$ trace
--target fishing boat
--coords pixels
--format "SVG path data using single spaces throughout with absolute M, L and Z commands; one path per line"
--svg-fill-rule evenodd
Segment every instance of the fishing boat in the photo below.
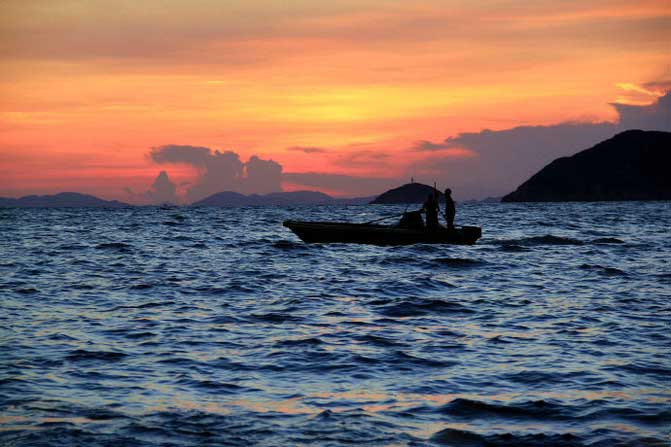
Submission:
M 427 244 L 446 244 L 473 245 L 481 236 L 481 228 L 473 226 L 462 226 L 449 229 L 441 227 L 435 231 L 428 231 L 424 226 L 417 223 L 416 219 L 410 219 L 405 216 L 398 225 L 387 225 L 367 223 L 327 222 L 314 222 L 291 220 L 284 221 L 283 225 L 288 228 L 302 240 L 309 243 L 351 243 L 381 245 L 406 245 L 422 243 Z

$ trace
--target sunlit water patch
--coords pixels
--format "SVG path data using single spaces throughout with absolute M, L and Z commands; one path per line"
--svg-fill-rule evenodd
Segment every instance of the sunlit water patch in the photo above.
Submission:
M 472 247 L 421 245 L 402 247 L 304 244 L 280 224 L 285 219 L 365 221 L 404 210 L 393 206 L 242 208 L 0 210 L 0 337 L 0 444 L 21 446 L 106 445 L 266 445 L 314 445 L 591 446 L 668 445 L 671 422 L 671 233 L 671 203 L 539 204 L 479 204 L 459 206 L 458 221 L 483 227 L 483 238 Z

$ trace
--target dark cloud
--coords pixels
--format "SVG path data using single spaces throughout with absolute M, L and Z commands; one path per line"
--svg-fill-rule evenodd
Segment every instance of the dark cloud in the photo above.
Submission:
M 326 153 L 330 152 L 326 149 L 318 147 L 309 147 L 295 146 L 291 146 L 293 147 L 288 147 L 287 150 L 290 151 L 301 152 L 309 154 L 322 153 Z
M 427 140 L 419 140 L 414 143 L 410 150 L 416 152 L 428 152 L 439 151 L 452 148 L 449 144 L 443 143 L 434 143 Z
M 671 92 L 671 80 L 660 80 L 644 83 L 643 86 L 644 88 L 652 92 L 661 92 L 659 93 Z
M 282 175 L 285 182 L 296 184 L 311 189 L 320 189 L 330 191 L 336 191 L 345 196 L 370 196 L 377 195 L 393 187 L 405 182 L 398 178 L 364 177 L 327 173 L 308 172 L 304 173 L 286 173 Z
M 333 163 L 340 166 L 353 167 L 378 167 L 387 165 L 386 161 L 390 156 L 388 153 L 370 150 L 361 150 L 359 151 L 353 151 L 338 155 L 333 161 Z
M 264 160 L 256 156 L 251 157 L 249 161 L 243 164 L 237 153 L 230 151 L 221 152 L 217 150 L 213 151 L 206 147 L 182 145 L 167 145 L 152 149 L 149 155 L 150 159 L 158 164 L 186 164 L 195 167 L 198 172 L 198 177 L 186 192 L 188 201 L 193 202 L 222 191 L 233 191 L 249 193 L 264 193 L 281 191 L 281 178 L 282 166 L 271 160 Z
M 667 94 L 651 105 L 641 106 L 613 104 L 619 115 L 619 121 L 615 123 L 606 122 L 596 123 L 568 122 L 546 126 L 522 126 L 501 130 L 483 130 L 479 132 L 463 133 L 447 138 L 441 143 L 432 143 L 428 141 L 419 141 L 411 149 L 436 153 L 413 166 L 417 176 L 454 188 L 456 198 L 499 196 L 514 190 L 517 186 L 554 159 L 574 154 L 627 129 L 671 130 L 671 94 Z M 474 153 L 475 157 L 451 157 L 443 151 L 454 148 L 466 149 Z
M 124 188 L 129 197 L 130 201 L 142 204 L 165 204 L 163 203 L 178 204 L 180 201 L 177 192 L 176 185 L 170 179 L 168 175 L 165 171 L 161 171 L 151 186 L 149 190 L 139 194 L 134 192 L 131 188 Z
M 671 131 L 671 91 L 665 95 L 661 97 L 653 104 L 641 106 L 639 105 L 617 104 L 610 104 L 615 108 L 619 115 L 619 120 L 618 127 L 622 130 L 632 129 L 653 130 Z
M 174 204 L 178 203 L 178 199 L 176 191 L 176 185 L 169 179 L 168 175 L 165 171 L 161 171 L 160 173 L 153 183 L 151 188 L 147 193 L 149 196 L 152 203 L 170 203 Z
M 272 160 L 263 160 L 256 156 L 252 156 L 245 165 L 246 173 L 242 187 L 243 192 L 264 193 L 268 193 L 281 191 L 282 173 L 282 166 L 278 163 Z
M 167 145 L 151 149 L 149 156 L 151 160 L 158 164 L 169 163 L 181 163 L 188 164 L 200 168 L 205 168 L 212 157 L 212 151 L 206 147 L 183 145 Z

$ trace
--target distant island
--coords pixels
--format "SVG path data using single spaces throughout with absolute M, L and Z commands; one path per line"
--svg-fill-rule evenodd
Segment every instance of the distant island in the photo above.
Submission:
M 502 202 L 547 202 L 570 201 L 617 201 L 640 200 L 671 200 L 671 132 L 628 130 L 572 156 L 556 159 L 517 188 L 517 190 L 503 197 Z
M 434 188 L 431 186 L 413 182 L 387 191 L 380 195 L 370 202 L 372 204 L 407 204 L 424 203 L 430 193 L 434 193 Z M 441 200 L 443 195 L 443 194 L 439 192 Z
M 354 205 L 377 204 L 403 204 L 424 203 L 429 193 L 434 191 L 433 187 L 419 183 L 410 183 L 388 191 L 378 196 L 346 198 L 336 198 L 324 193 L 316 191 L 301 191 L 279 192 L 264 194 L 253 194 L 247 195 L 233 191 L 225 191 L 214 194 L 188 205 L 196 207 L 280 206 L 299 205 Z M 114 208 L 138 206 L 114 200 L 106 200 L 87 194 L 72 192 L 63 192 L 52 195 L 31 195 L 18 198 L 0 198 L 0 208 Z M 175 205 L 166 202 L 162 205 Z
M 375 197 L 335 198 L 321 192 L 313 191 L 278 192 L 261 195 L 257 194 L 246 195 L 231 191 L 226 191 L 214 194 L 190 205 L 198 207 L 207 206 L 229 207 L 242 206 L 255 206 L 310 205 L 359 205 L 368 204 Z M 52 195 L 31 195 L 18 198 L 0 198 L 0 208 L 116 208 L 137 206 L 114 200 L 108 201 L 91 195 L 72 192 L 64 192 Z
M 0 207 L 9 208 L 76 208 L 81 207 L 104 208 L 112 208 L 129 207 L 131 205 L 115 200 L 110 201 L 101 199 L 91 195 L 72 192 L 63 192 L 53 195 L 31 195 L 18 198 L 0 198 Z

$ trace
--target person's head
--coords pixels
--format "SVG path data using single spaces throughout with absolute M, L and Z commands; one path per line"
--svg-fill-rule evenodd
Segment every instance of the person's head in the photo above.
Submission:
M 452 189 L 449 188 L 445 189 L 445 194 L 446 196 L 450 196 L 452 191 L 450 190 Z

